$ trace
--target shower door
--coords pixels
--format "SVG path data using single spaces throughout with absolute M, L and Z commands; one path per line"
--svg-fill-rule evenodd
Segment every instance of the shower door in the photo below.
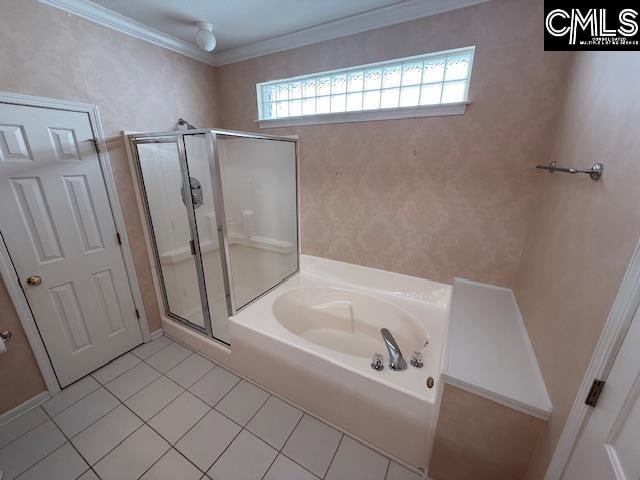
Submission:
M 212 323 L 207 302 L 207 290 L 203 280 L 203 268 L 200 249 L 203 245 L 199 238 L 197 226 L 195 220 L 197 210 L 206 208 L 204 204 L 199 202 L 199 196 L 193 199 L 199 182 L 201 192 L 205 190 L 195 174 L 204 180 L 210 178 L 208 174 L 203 175 L 202 166 L 194 158 L 194 167 L 187 164 L 183 139 L 180 135 L 158 138 L 134 139 L 133 144 L 137 157 L 139 180 L 147 211 L 147 216 L 156 258 L 156 267 L 162 290 L 167 315 L 207 335 L 213 335 Z
M 135 135 L 130 137 L 137 164 L 138 175 L 167 316 L 229 345 L 229 317 L 298 271 L 299 264 L 297 194 L 297 142 L 292 139 L 218 130 L 192 130 L 187 132 Z

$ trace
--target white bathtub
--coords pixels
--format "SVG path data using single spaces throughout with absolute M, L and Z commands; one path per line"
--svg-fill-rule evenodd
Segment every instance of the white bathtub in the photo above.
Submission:
M 232 367 L 299 405 L 381 450 L 414 467 L 426 467 L 436 424 L 440 389 L 440 373 L 451 286 L 421 279 L 315 257 L 303 256 L 301 272 L 231 318 L 231 353 Z M 409 367 L 401 372 L 388 369 L 388 355 L 380 333 L 380 328 L 389 328 L 408 363 L 414 350 L 422 352 L 425 364 L 423 368 Z M 385 369 L 377 372 L 370 367 L 372 353 L 382 353 L 385 359 Z M 426 386 L 428 377 L 434 378 L 435 384 L 431 389 Z

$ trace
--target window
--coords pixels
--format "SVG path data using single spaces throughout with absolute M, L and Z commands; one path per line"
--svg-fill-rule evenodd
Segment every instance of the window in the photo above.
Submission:
M 396 119 L 401 110 L 411 110 L 410 116 L 434 115 L 430 113 L 416 114 L 418 110 L 426 110 L 430 107 L 466 103 L 475 46 L 449 51 L 423 55 L 320 73 L 261 83 L 257 85 L 259 121 L 266 121 L 285 119 L 299 119 L 303 117 L 313 117 L 318 120 L 327 117 L 351 117 L 359 120 L 352 114 L 374 112 L 393 111 Z M 368 114 L 362 120 L 372 119 Z M 380 118 L 392 118 L 384 115 Z M 284 123 L 297 123 L 293 121 Z

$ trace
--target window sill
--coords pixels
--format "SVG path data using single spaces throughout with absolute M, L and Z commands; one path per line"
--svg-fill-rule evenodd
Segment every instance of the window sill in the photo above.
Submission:
M 279 119 L 257 120 L 258 128 L 273 128 L 321 124 L 344 123 L 374 121 L 424 117 L 437 116 L 460 115 L 465 113 L 468 102 L 461 102 L 446 104 L 429 106 L 407 107 L 367 111 L 338 113 L 291 117 Z

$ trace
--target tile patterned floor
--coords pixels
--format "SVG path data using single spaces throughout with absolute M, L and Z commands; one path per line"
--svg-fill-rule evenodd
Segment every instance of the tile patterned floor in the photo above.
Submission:
M 166 337 L 161 337 L 135 349 L 74 384 L 39 407 L 0 428 L 0 469 L 4 471 L 3 480 L 138 480 L 419 480 L 419 476 L 340 432 Z

